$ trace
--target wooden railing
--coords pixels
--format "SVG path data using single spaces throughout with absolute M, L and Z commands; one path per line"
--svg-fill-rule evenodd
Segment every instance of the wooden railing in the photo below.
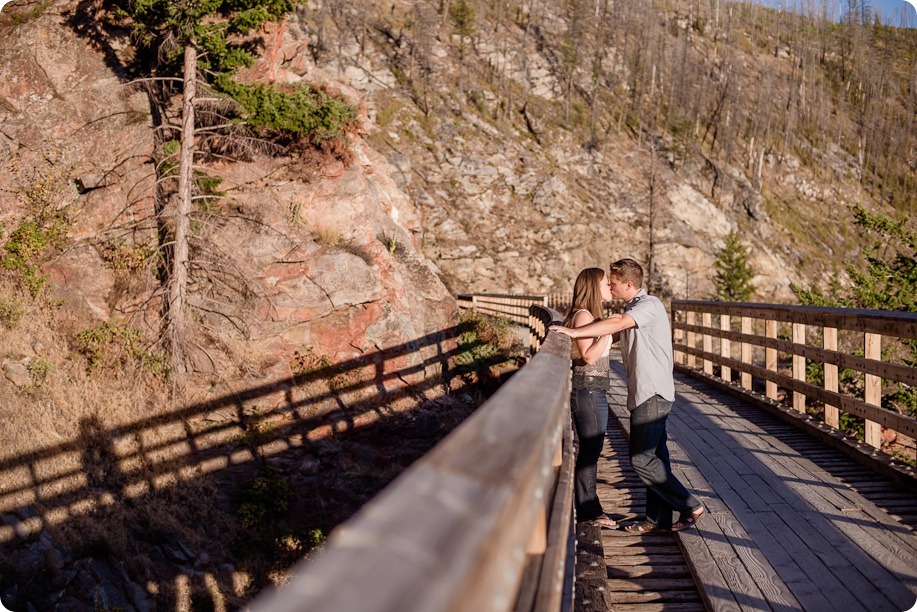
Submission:
M 913 463 L 917 450 L 917 420 L 882 406 L 882 381 L 917 387 L 917 369 L 894 362 L 894 352 L 901 353 L 901 341 L 917 339 L 917 313 L 794 306 L 674 300 L 671 306 L 676 368 L 685 373 L 721 382 L 729 392 L 736 392 L 769 411 L 786 399 L 802 419 L 787 419 L 828 444 L 838 447 L 882 474 L 910 487 L 917 487 L 917 473 L 907 462 Z M 863 418 L 865 443 L 843 443 L 843 413 Z M 904 452 L 903 463 L 873 452 L 882 446 L 883 432 L 887 440 L 895 438 Z M 845 391 L 840 375 L 846 369 L 859 374 L 864 391 L 857 396 Z M 542 300 L 550 304 L 569 303 L 569 293 L 544 296 L 499 296 L 504 300 L 515 297 L 533 301 Z M 806 405 L 823 410 L 824 424 L 807 425 Z M 814 363 L 824 383 L 807 382 L 807 369 Z M 607 305 L 607 312 L 622 312 L 624 303 L 617 301 Z M 491 314 L 507 316 L 498 303 L 489 305 Z M 478 294 L 477 301 L 487 298 Z
M 460 309 L 471 309 L 485 314 L 506 318 L 519 325 L 528 328 L 530 335 L 530 347 L 533 354 L 539 350 L 541 341 L 545 336 L 550 320 L 546 323 L 539 320 L 532 307 L 540 307 L 542 313 L 552 312 L 555 319 L 562 320 L 572 300 L 572 293 L 553 293 L 545 295 L 469 294 L 458 295 L 457 299 Z M 616 312 L 623 312 L 624 300 L 613 300 L 605 305 L 606 316 Z
M 330 535 L 324 552 L 310 564 L 299 568 L 289 585 L 256 601 L 251 609 L 278 612 L 309 610 L 315 612 L 349 610 L 374 611 L 486 610 L 572 610 L 572 579 L 573 513 L 572 502 L 573 452 L 569 408 L 570 378 L 570 342 L 567 336 L 548 334 L 540 351 L 454 432 L 412 466 L 350 520 Z M 534 316 L 543 323 L 558 316 L 541 308 Z
M 883 360 L 882 348 L 898 341 L 917 339 L 917 313 L 758 304 L 745 304 L 675 300 L 671 306 L 676 367 L 717 377 L 751 392 L 762 380 L 765 397 L 776 402 L 782 390 L 790 398 L 795 412 L 804 413 L 808 402 L 824 404 L 824 421 L 833 428 L 839 427 L 841 413 L 846 413 L 865 419 L 865 442 L 876 449 L 882 445 L 882 427 L 912 439 L 917 438 L 917 420 L 881 407 L 882 380 L 917 386 L 917 369 Z M 839 389 L 839 370 L 848 369 L 863 374 L 864 390 L 862 397 L 855 397 Z M 806 381 L 807 365 L 818 362 L 824 383 L 820 385 Z

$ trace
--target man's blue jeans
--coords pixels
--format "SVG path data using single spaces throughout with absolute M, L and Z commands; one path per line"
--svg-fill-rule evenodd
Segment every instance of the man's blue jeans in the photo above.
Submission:
M 577 521 L 588 521 L 596 518 L 604 513 L 597 495 L 597 466 L 605 438 L 609 410 L 605 390 L 574 389 L 571 395 L 571 411 L 579 446 L 575 467 L 575 494 Z
M 657 395 L 655 395 L 631 411 L 630 456 L 634 470 L 647 486 L 647 502 L 646 513 L 648 522 L 660 528 L 671 528 L 673 519 L 673 510 L 682 513 L 691 513 L 702 505 L 700 501 L 688 491 L 672 472 L 669 452 L 667 446 L 666 422 L 673 403 Z

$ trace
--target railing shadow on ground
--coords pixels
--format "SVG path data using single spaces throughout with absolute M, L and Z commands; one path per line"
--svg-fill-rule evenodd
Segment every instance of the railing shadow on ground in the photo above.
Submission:
M 897 605 L 913 604 L 913 592 L 917 591 L 917 572 L 906 570 L 907 562 L 890 555 L 878 559 L 862 550 L 848 537 L 849 529 L 886 530 L 899 536 L 912 536 L 912 532 L 903 526 L 896 528 L 853 516 L 841 511 L 829 512 L 827 500 L 820 508 L 797 492 L 798 485 L 814 485 L 831 491 L 830 483 L 808 481 L 802 478 L 776 477 L 768 478 L 759 498 L 747 499 L 727 487 L 696 491 L 712 513 L 708 521 L 723 522 L 722 529 L 708 529 L 703 522 L 697 526 L 706 541 L 738 551 L 740 560 L 752 575 L 760 574 L 756 583 L 732 583 L 729 589 L 713 584 L 699 584 L 708 601 L 714 601 L 716 607 L 739 604 L 742 608 L 768 610 L 790 610 L 799 608 L 781 603 L 786 593 L 766 590 L 773 586 L 768 576 L 761 574 L 763 563 L 769 563 L 782 583 L 793 585 L 810 582 L 812 589 L 794 588 L 793 596 L 798 598 L 805 609 L 816 609 L 819 603 L 828 604 L 816 593 L 832 589 L 848 589 L 857 596 L 866 597 L 880 590 L 886 599 L 862 601 L 850 600 L 850 609 L 895 610 Z M 676 444 L 684 443 L 685 458 L 673 453 L 673 469 L 701 468 L 707 458 L 717 455 L 718 440 L 705 440 L 698 432 L 689 441 L 684 434 L 676 432 L 669 436 Z M 672 415 L 677 420 L 685 410 L 699 427 L 710 431 L 719 430 L 729 438 L 734 435 L 704 413 L 694 400 L 678 393 Z M 761 449 L 744 447 L 738 439 L 732 449 L 736 462 L 749 472 L 758 474 L 773 473 Z M 711 395 L 716 402 L 716 392 L 703 383 L 678 374 L 676 380 L 699 394 Z M 794 530 L 793 521 L 781 522 L 784 512 L 799 512 L 805 533 Z M 737 524 L 720 517 L 718 510 L 724 503 L 735 516 Z M 758 517 L 765 514 L 774 520 L 765 530 Z M 612 366 L 619 376 L 624 377 L 623 366 L 613 361 Z M 782 551 L 782 558 L 774 559 L 762 552 Z M 839 548 L 843 549 L 843 558 L 827 558 Z M 880 588 L 871 588 L 870 578 L 880 582 Z M 697 534 L 687 531 L 684 537 L 692 537 Z M 775 420 L 774 428 L 783 425 Z
M 251 478 L 263 462 L 282 462 L 287 455 L 321 444 L 323 439 L 411 417 L 413 409 L 423 405 L 434 388 L 447 392 L 454 372 L 447 367 L 451 359 L 473 346 L 456 344 L 456 339 L 470 328 L 464 323 L 413 341 L 334 365 L 319 364 L 314 369 L 186 407 L 112 428 L 94 416 L 83 419 L 71 440 L 0 461 L 0 546 L 8 547 L 39 537 L 46 529 L 57 534 L 69 524 L 92 524 L 92 516 L 148 505 L 158 494 L 166 494 L 176 504 L 196 490 L 192 483 L 213 482 L 219 473 L 233 469 Z M 392 409 L 391 405 L 406 400 L 407 408 Z

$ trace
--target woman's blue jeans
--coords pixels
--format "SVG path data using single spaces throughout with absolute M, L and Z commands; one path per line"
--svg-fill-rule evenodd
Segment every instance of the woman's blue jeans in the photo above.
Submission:
M 590 521 L 603 514 L 602 507 L 597 495 L 597 466 L 605 438 L 609 410 L 605 391 L 600 389 L 573 389 L 571 396 L 571 411 L 576 434 L 579 442 L 579 448 L 575 465 L 575 496 L 577 521 Z
M 662 528 L 672 527 L 673 512 L 690 513 L 702 505 L 700 501 L 688 491 L 672 472 L 669 452 L 667 446 L 667 434 L 666 427 L 667 419 L 673 403 L 658 395 L 654 396 L 638 406 L 631 412 L 630 455 L 633 468 L 647 487 L 647 497 L 646 512 L 648 522 Z

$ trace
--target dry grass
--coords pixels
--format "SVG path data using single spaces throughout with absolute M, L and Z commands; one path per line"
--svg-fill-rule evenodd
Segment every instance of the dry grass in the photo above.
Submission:
M 160 609 L 237 608 L 268 582 L 282 582 L 295 561 L 314 547 L 309 534 L 327 534 L 415 458 L 460 421 L 472 407 L 456 409 L 457 401 L 439 407 L 447 385 L 410 379 L 416 389 L 402 390 L 397 382 L 384 384 L 389 394 L 379 398 L 373 363 L 356 362 L 336 365 L 307 351 L 289 363 L 297 382 L 291 387 L 266 387 L 250 398 L 239 401 L 237 393 L 265 385 L 254 364 L 245 364 L 244 342 L 228 351 L 227 380 L 209 375 L 189 377 L 184 388 L 176 387 L 174 406 L 170 386 L 151 375 L 141 364 L 113 359 L 91 368 L 73 341 L 89 322 L 63 318 L 60 311 L 0 283 L 0 300 L 21 304 L 21 315 L 12 327 L 0 326 L 0 360 L 41 359 L 47 373 L 43 384 L 17 388 L 0 373 L 0 513 L 17 514 L 26 506 L 37 516 L 29 525 L 35 534 L 43 529 L 76 560 L 88 556 L 117 558 Z M 268 473 L 279 474 L 294 495 L 289 510 L 272 508 L 276 496 L 261 494 L 254 502 L 263 505 L 268 515 L 252 528 L 244 528 L 241 500 L 254 482 Z M 0 524 L 0 576 L 9 581 L 6 560 L 29 546 L 15 539 L 10 528 Z M 162 560 L 164 547 L 185 547 L 195 557 L 180 562 Z M 308 448 L 328 437 L 339 454 L 314 456 Z M 321 461 L 322 471 L 300 474 L 298 469 L 302 461 Z M 427 431 L 418 437 L 412 433 L 415 415 L 426 417 Z M 194 569 L 201 579 L 183 580 L 179 564 Z M 66 568 L 49 556 L 48 575 Z M 396 359 L 394 367 L 409 368 L 410 356 Z M 228 380 L 245 381 L 236 388 Z M 383 450 L 369 451 L 377 443 Z
M 41 362 L 45 378 L 41 385 L 17 387 L 0 372 L 0 512 L 13 513 L 29 507 L 39 518 L 28 525 L 36 531 L 44 528 L 76 558 L 109 554 L 122 561 L 131 576 L 162 601 L 179 601 L 175 580 L 157 574 L 153 543 L 185 542 L 192 551 L 206 551 L 211 558 L 225 560 L 236 527 L 234 517 L 214 503 L 219 494 L 219 484 L 191 460 L 188 425 L 178 418 L 159 424 L 150 421 L 171 411 L 168 389 L 136 363 L 117 368 L 88 368 L 87 360 L 73 351 L 72 339 L 79 327 L 73 320 L 63 325 L 55 308 L 21 294 L 8 282 L 0 281 L 0 302 L 18 304 L 22 311 L 13 325 L 0 325 L 0 360 Z M 206 589 L 222 592 L 215 604 L 225 609 L 227 601 L 239 603 L 231 583 L 221 585 L 211 574 Z M 17 546 L 9 530 L 0 536 L 0 547 Z

